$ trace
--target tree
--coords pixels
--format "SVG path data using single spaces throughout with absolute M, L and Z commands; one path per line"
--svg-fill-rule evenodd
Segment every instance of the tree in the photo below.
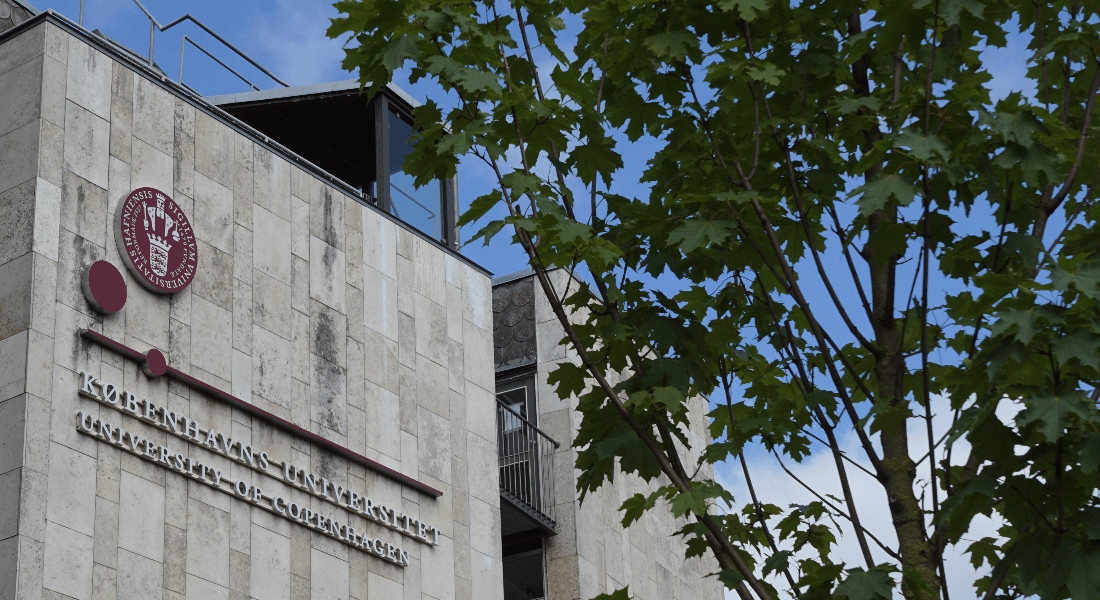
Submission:
M 630 498 L 621 508 L 628 523 L 662 497 L 695 521 L 685 529 L 693 552 L 712 551 L 720 579 L 743 598 L 776 598 L 779 587 L 800 598 L 947 597 L 951 594 L 1100 598 L 1100 353 L 1100 238 L 1093 231 L 1100 209 L 1094 202 L 1098 160 L 1094 106 L 1100 79 L 1097 4 L 1008 0 L 821 1 L 721 0 L 714 2 L 341 0 L 329 35 L 352 34 L 343 66 L 377 87 L 402 66 L 443 86 L 453 104 L 428 103 L 416 110 L 420 142 L 407 167 L 422 183 L 455 173 L 460 156 L 475 155 L 496 174 L 496 190 L 473 201 L 460 223 L 474 223 L 495 207 L 508 210 L 477 234 L 486 241 L 506 229 L 527 255 L 582 364 L 562 366 L 552 377 L 561 396 L 578 395 L 583 419 L 577 441 L 582 495 L 608 481 L 618 460 L 624 470 L 665 482 L 655 496 Z M 684 460 L 685 399 L 699 395 L 715 402 L 705 462 L 735 461 L 752 481 L 745 448 L 762 446 L 776 459 L 799 461 L 816 452 L 831 453 L 844 495 L 786 509 L 734 496 Z M 862 526 L 848 475 L 863 467 L 885 491 L 897 545 L 882 544 Z M 1028 93 L 996 97 L 980 52 L 1016 40 L 1026 47 Z M 975 566 L 992 569 L 969 589 L 949 589 L 944 573 L 944 551 L 957 543 L 965 546 Z M 832 518 L 849 521 L 861 547 L 862 564 L 834 562 Z M 588 282 L 564 297 L 545 276 L 551 266 L 578 268 Z M 623 157 L 647 139 L 651 150 L 641 181 L 622 181 Z M 932 436 L 932 398 L 950 398 L 950 433 Z M 998 538 L 964 539 L 978 514 L 1001 522 Z M 929 452 L 923 457 L 909 451 L 912 424 L 922 424 Z M 838 439 L 856 435 L 862 454 L 847 455 Z M 574 326 L 567 316 L 590 306 L 586 322 Z M 620 190 L 641 183 L 648 193 L 633 198 Z M 616 387 L 607 382 L 609 371 L 629 375 Z M 721 504 L 746 503 L 742 512 L 722 512 Z M 1022 408 L 1011 418 L 997 416 L 1008 404 Z M 872 547 L 889 558 L 876 563 Z

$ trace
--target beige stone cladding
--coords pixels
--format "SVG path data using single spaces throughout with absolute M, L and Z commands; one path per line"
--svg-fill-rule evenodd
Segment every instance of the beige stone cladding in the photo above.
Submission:
M 468 460 L 467 447 L 495 447 L 490 282 L 487 274 L 339 190 L 155 76 L 51 15 L 42 15 L 0 41 L 0 599 L 223 599 L 492 600 L 502 597 L 500 538 L 482 535 L 499 517 L 496 460 Z M 419 542 L 281 482 L 277 467 L 265 474 L 79 394 L 82 371 L 352 490 L 438 528 L 438 545 Z M 114 243 L 113 213 L 120 199 L 143 185 L 166 191 L 185 210 L 197 237 L 199 268 L 191 287 L 170 297 L 150 294 L 125 268 Z M 202 461 L 230 479 L 276 492 L 409 551 L 408 565 L 402 568 L 132 452 L 78 431 L 78 411 Z M 170 366 L 442 492 L 435 499 L 169 378 L 148 378 L 134 361 L 78 336 L 86 328 L 138 350 L 161 349 Z M 80 273 L 95 260 L 107 260 L 126 275 L 128 298 L 124 310 L 103 318 L 81 295 Z M 471 489 L 470 481 L 492 481 L 492 489 Z
M 576 397 L 561 401 L 546 379 L 558 363 L 568 361 L 579 362 L 574 351 L 559 343 L 565 335 L 537 280 L 534 284 L 536 333 L 538 348 L 537 380 L 540 427 L 562 444 L 555 455 L 554 468 L 558 535 L 546 539 L 545 550 L 547 600 L 588 599 L 629 586 L 632 597 L 641 600 L 718 600 L 723 597 L 721 584 L 711 574 L 717 570 L 712 554 L 686 560 L 686 544 L 674 533 L 688 522 L 683 518 L 675 519 L 666 504 L 661 503 L 627 528 L 622 527 L 619 509 L 623 501 L 637 493 L 647 495 L 668 481 L 647 482 L 617 470 L 614 485 L 605 484 L 595 493 L 588 494 L 582 504 L 576 491 L 575 451 L 571 446 L 580 424 Z M 686 434 L 693 447 L 689 460 L 692 465 L 707 442 L 707 404 L 705 399 L 695 399 L 690 411 L 691 428 Z M 576 293 L 576 283 L 565 270 L 558 269 L 547 273 L 559 296 L 571 285 L 568 294 Z M 713 478 L 713 467 L 708 464 L 698 475 L 702 478 Z M 585 315 L 574 313 L 573 318 L 579 322 Z M 612 373 L 612 384 L 619 383 Z

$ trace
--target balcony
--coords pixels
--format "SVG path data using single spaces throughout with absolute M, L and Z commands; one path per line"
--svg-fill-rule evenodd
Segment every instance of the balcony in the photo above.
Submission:
M 497 398 L 497 427 L 502 528 L 502 536 L 544 537 L 556 535 L 553 465 L 554 453 L 561 445 L 518 412 Z

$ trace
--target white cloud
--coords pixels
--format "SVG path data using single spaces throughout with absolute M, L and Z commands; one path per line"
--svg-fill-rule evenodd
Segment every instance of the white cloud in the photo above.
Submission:
M 300 85 L 349 79 L 356 76 L 341 69 L 340 63 L 344 56 L 342 49 L 343 40 L 331 40 L 326 34 L 331 18 L 338 16 L 331 2 L 277 0 L 263 7 L 247 32 L 253 43 L 266 53 L 267 58 L 261 62 L 275 74 L 293 85 Z

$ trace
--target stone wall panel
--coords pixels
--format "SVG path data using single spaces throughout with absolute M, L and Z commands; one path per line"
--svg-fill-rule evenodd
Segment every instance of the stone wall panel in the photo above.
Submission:
M 411 598 L 500 598 L 500 543 L 490 364 L 469 355 L 471 338 L 491 349 L 488 329 L 467 333 L 487 310 L 489 277 L 251 138 L 97 43 L 71 34 L 51 20 L 0 44 L 0 267 L 0 411 L 15 411 L 0 434 L 0 477 L 14 481 L 0 524 L 19 563 L 3 571 L 35 598 Z M 265 474 L 80 394 L 83 371 L 271 455 L 272 461 L 287 460 L 439 527 L 439 546 L 423 544 L 282 482 L 279 461 Z M 169 297 L 142 288 L 118 255 L 114 237 L 115 208 L 134 188 L 148 186 L 167 191 L 186 213 L 198 239 L 199 270 L 190 288 Z M 108 442 L 77 432 L 78 411 L 222 471 L 223 476 L 299 502 L 408 551 L 410 564 L 403 569 L 235 497 L 224 479 L 221 490 L 140 456 L 145 442 Z M 80 330 L 94 330 L 142 352 L 161 349 L 172 367 L 444 492 L 437 500 L 311 445 L 179 381 L 148 378 L 135 360 L 80 338 Z M 106 317 L 95 312 L 82 295 L 79 276 L 96 260 L 107 260 L 125 274 L 127 301 L 124 310 Z M 471 426 L 481 443 L 475 487 L 467 458 Z

